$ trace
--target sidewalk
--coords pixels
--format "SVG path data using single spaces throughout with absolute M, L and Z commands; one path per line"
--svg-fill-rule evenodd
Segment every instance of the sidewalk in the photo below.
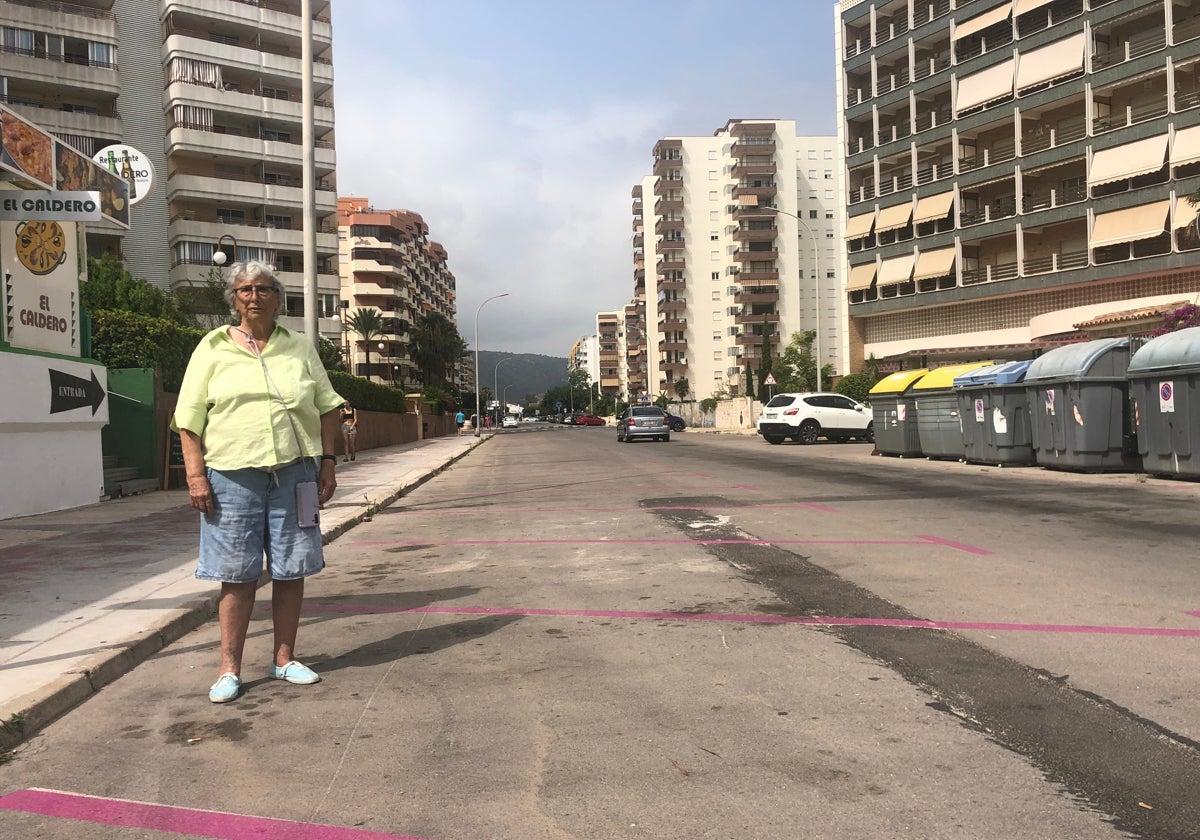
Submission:
M 186 488 L 102 502 L 85 507 L 0 522 L 0 732 L 0 749 L 10 748 L 180 637 L 215 616 L 217 586 L 194 578 L 199 532 L 196 512 L 189 507 Z M 337 464 L 338 490 L 322 513 L 322 534 L 327 543 L 421 484 L 489 438 L 463 434 L 360 453 L 355 462 Z

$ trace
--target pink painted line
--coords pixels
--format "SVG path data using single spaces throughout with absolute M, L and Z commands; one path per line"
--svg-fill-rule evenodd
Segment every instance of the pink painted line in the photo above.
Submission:
M 994 552 L 985 549 L 945 539 L 930 535 L 917 535 L 917 537 L 929 543 L 955 549 L 964 552 L 979 555 L 990 555 Z
M 969 630 L 1003 632 L 1027 632 L 1200 638 L 1200 629 L 1174 628 L 991 622 L 934 621 L 930 620 L 817 616 L 796 616 L 645 611 L 475 607 L 469 606 L 436 606 L 408 607 L 333 605 L 310 603 L 305 606 L 306 611 L 341 613 L 412 613 L 458 615 L 601 618 L 793 625 L 827 627 L 844 626 L 947 630 Z
M 1200 611 L 1187 611 L 1185 614 L 1192 617 L 1200 618 Z
M 126 827 L 222 840 L 420 840 L 420 838 L 355 829 L 160 805 L 41 789 L 25 789 L 0 797 L 0 809 L 74 820 L 95 824 Z
M 740 489 L 752 492 L 759 492 L 753 486 L 742 484 L 736 484 L 732 486 L 736 489 Z
M 837 513 L 838 509 L 824 505 L 813 503 L 803 503 L 799 506 L 806 508 L 822 512 Z
M 935 544 L 979 554 L 990 554 L 991 552 L 951 542 L 928 539 L 904 540 L 900 539 L 892 540 L 782 539 L 703 539 L 699 540 L 644 538 L 594 539 L 577 539 L 564 538 L 558 539 L 459 540 L 429 541 L 354 541 L 351 545 L 362 547 L 378 547 L 389 546 L 398 547 L 440 545 L 445 546 L 545 545 L 750 545 L 754 546 L 813 545 L 863 545 L 926 546 Z
M 441 517 L 452 516 L 472 516 L 525 513 L 570 513 L 668 511 L 697 510 L 695 505 L 649 505 L 645 506 L 581 507 L 535 508 L 526 507 L 502 508 L 493 507 L 466 509 L 395 509 L 387 512 L 394 515 L 415 516 L 427 515 Z M 754 504 L 754 509 L 788 509 L 803 507 L 833 511 L 833 508 L 828 508 L 812 503 L 779 503 L 775 504 Z M 696 477 L 707 477 L 698 473 Z

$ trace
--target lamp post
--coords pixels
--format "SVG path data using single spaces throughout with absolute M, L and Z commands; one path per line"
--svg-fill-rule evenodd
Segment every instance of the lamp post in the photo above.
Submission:
M 515 357 L 507 357 L 498 361 L 494 369 L 493 398 L 499 393 L 498 386 L 498 368 L 505 362 L 512 360 Z
M 814 348 L 816 359 L 816 391 L 820 392 L 822 388 L 822 371 L 823 363 L 821 347 L 821 316 L 822 304 L 820 292 L 821 288 L 819 249 L 820 244 L 817 240 L 811 229 L 799 215 L 790 213 L 775 207 L 763 207 L 762 209 L 794 219 L 808 234 L 814 243 L 814 261 L 815 275 L 814 290 L 817 298 L 816 315 L 816 331 Z M 802 300 L 802 288 L 798 290 Z
M 232 235 L 227 234 L 220 236 L 212 257 L 213 264 L 219 267 L 226 265 L 227 262 L 237 262 L 237 241 Z M 222 243 L 227 239 L 232 243 L 232 250 L 227 253 Z
M 380 378 L 381 384 L 384 382 L 387 369 L 387 364 L 385 360 L 384 353 L 386 346 L 385 342 L 381 341 L 377 343 L 377 345 L 379 352 L 381 368 Z
M 352 361 L 350 357 L 350 350 L 348 342 L 348 335 L 349 327 L 347 323 L 348 317 L 349 300 L 339 300 L 340 311 L 340 315 L 339 319 L 341 328 L 341 348 L 345 362 L 346 373 L 352 373 Z
M 509 293 L 502 293 L 485 299 L 479 306 L 475 314 L 474 325 L 475 369 L 476 423 L 475 421 L 474 436 L 480 437 L 480 424 L 482 417 L 480 402 L 479 381 L 479 342 L 478 329 L 479 315 L 484 305 L 493 300 L 508 296 Z

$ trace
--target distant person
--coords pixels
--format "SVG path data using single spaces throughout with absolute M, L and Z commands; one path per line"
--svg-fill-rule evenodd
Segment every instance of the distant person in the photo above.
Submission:
M 465 421 L 465 415 L 460 409 L 455 416 L 455 421 L 457 429 L 457 434 L 461 436 Z
M 342 404 L 341 419 L 341 430 L 344 448 L 343 462 L 354 461 L 356 457 L 357 412 L 348 399 Z
M 336 393 L 310 340 L 275 323 L 283 302 L 283 289 L 270 268 L 255 261 L 231 265 L 224 295 L 241 319 L 238 326 L 221 326 L 204 336 L 190 358 L 180 391 L 172 425 L 179 431 L 191 506 L 202 513 L 197 579 L 219 581 L 220 668 L 208 696 L 213 704 L 236 700 L 241 690 L 242 657 L 264 559 L 272 580 L 273 657 L 266 676 L 299 685 L 317 683 L 321 677 L 294 657 L 306 577 L 324 569 L 321 528 L 316 520 L 316 508 L 330 499 L 336 487 L 334 449 L 343 399 Z

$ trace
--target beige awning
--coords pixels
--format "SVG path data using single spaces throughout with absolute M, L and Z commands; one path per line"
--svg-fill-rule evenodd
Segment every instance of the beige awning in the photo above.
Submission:
M 956 116 L 963 111 L 1013 95 L 1015 60 L 1010 59 L 980 72 L 959 79 L 956 103 Z
M 872 284 L 875 278 L 877 266 L 875 261 L 851 267 L 850 274 L 846 286 L 846 291 L 856 291 L 869 288 Z
M 1186 196 L 1177 197 L 1172 229 L 1176 230 L 1184 228 L 1192 224 L 1195 220 L 1200 212 L 1200 206 L 1194 205 L 1190 202 Z
M 905 227 L 911 217 L 913 207 L 911 201 L 902 204 L 884 208 L 880 210 L 876 224 L 876 234 Z
M 1170 152 L 1170 165 L 1175 166 L 1181 166 L 1200 161 L 1200 125 L 1196 125 L 1175 132 L 1174 138 Z
M 920 253 L 913 279 L 918 280 L 946 276 L 952 273 L 957 250 L 953 247 Z
M 1085 36 L 1082 31 L 1075 35 L 1020 55 L 1016 79 L 1016 87 L 1018 91 L 1083 71 Z
M 1013 11 L 1014 18 L 1026 13 L 1050 4 L 1053 0 L 1015 0 Z
M 914 225 L 929 221 L 942 219 L 949 213 L 954 201 L 954 192 L 952 190 L 919 199 L 913 217 Z
M 1012 3 L 1006 2 L 996 8 L 978 16 L 958 24 L 954 31 L 954 40 L 959 40 L 983 30 L 1008 18 L 1011 11 Z
M 847 222 L 845 236 L 848 240 L 861 238 L 869 235 L 875 223 L 877 211 L 873 208 L 869 213 L 852 217 Z
M 1152 238 L 1164 232 L 1170 207 L 1170 199 L 1096 215 L 1090 243 L 1091 248 Z
M 1148 138 L 1124 145 L 1101 150 L 1094 154 L 1091 167 L 1088 173 L 1088 185 L 1092 186 L 1135 177 L 1157 171 L 1164 166 L 1167 149 L 1168 136 L 1166 134 Z
M 878 284 L 881 287 L 910 281 L 916 256 L 910 254 L 903 256 L 884 260 L 880 266 Z

